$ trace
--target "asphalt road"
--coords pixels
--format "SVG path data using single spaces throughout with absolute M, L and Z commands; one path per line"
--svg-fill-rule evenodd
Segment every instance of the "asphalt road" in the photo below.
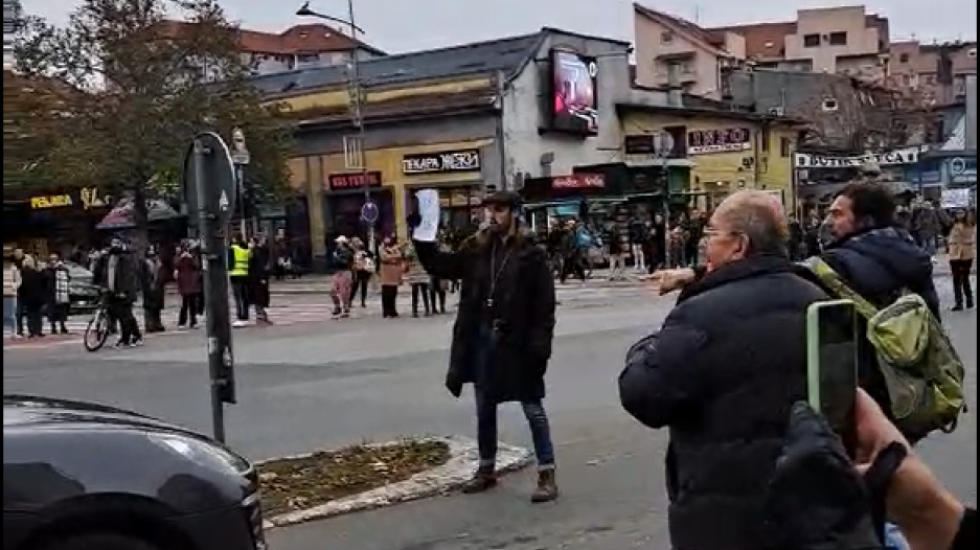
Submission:
M 478 496 L 454 495 L 272 531 L 269 536 L 274 550 L 622 550 L 634 548 L 667 548 L 662 460 L 666 436 L 639 426 L 619 407 L 615 383 L 627 346 L 659 325 L 672 303 L 642 289 L 564 290 L 554 356 L 550 367 L 548 409 L 551 414 L 563 495 L 558 503 L 532 507 L 527 499 L 533 480 L 530 471 L 508 477 L 497 491 Z M 384 320 L 373 318 L 236 331 L 239 403 L 228 410 L 229 444 L 256 459 L 368 441 L 381 441 L 411 434 L 471 434 L 474 426 L 470 396 L 455 400 L 442 389 L 451 318 Z M 203 341 L 200 332 L 153 339 L 143 349 L 86 354 L 77 346 L 4 350 L 4 393 L 27 392 L 100 401 L 134 409 L 203 430 L 210 429 Z M 925 443 L 921 452 L 944 480 L 966 501 L 976 503 L 976 415 L 968 415 L 955 434 L 935 436 Z M 969 367 L 969 401 L 976 408 L 976 312 L 948 314 L 946 324 Z M 530 445 L 521 411 L 509 406 L 501 411 L 502 440 Z M 949 303 L 949 278 L 938 278 L 939 291 Z

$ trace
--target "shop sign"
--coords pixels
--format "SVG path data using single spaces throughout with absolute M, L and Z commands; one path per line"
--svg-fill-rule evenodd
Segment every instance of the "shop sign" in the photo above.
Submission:
M 582 189 L 605 188 L 605 180 L 603 174 L 589 174 L 582 173 L 566 176 L 552 177 L 551 184 L 552 189 Z
M 105 195 L 101 196 L 99 194 L 99 190 L 94 187 L 84 187 L 80 189 L 79 197 L 84 210 L 106 207 L 110 201 L 110 197 Z
M 372 171 L 368 172 L 348 173 L 332 174 L 328 176 L 328 185 L 331 190 L 345 190 L 362 188 L 366 186 L 371 187 L 380 187 L 382 184 L 382 175 L 380 171 Z
M 879 153 L 872 153 L 856 156 L 834 156 L 800 153 L 794 154 L 794 165 L 799 168 L 853 168 L 860 167 L 866 164 L 873 163 L 879 166 L 890 166 L 918 163 L 921 147 L 911 147 L 902 149 Z
M 688 131 L 688 153 L 693 155 L 745 151 L 751 149 L 751 130 L 747 128 L 722 128 Z
M 976 183 L 977 179 L 977 167 L 975 158 L 970 158 L 956 157 L 947 161 L 950 183 L 958 184 L 971 183 Z
M 402 172 L 407 175 L 479 171 L 481 167 L 480 151 L 476 149 L 467 149 L 452 151 L 406 155 L 402 159 Z
M 74 203 L 71 196 L 67 194 L 60 194 L 58 195 L 53 195 L 33 197 L 30 199 L 31 209 L 35 209 L 37 210 L 72 206 Z

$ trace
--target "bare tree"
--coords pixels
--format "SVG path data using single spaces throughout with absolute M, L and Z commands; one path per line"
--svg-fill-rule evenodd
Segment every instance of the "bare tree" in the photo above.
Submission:
M 810 122 L 804 138 L 804 144 L 811 147 L 817 147 L 856 153 L 872 150 L 882 150 L 922 144 L 926 141 L 933 119 L 928 98 L 916 90 L 899 86 L 889 80 L 877 79 L 861 79 L 847 76 L 823 75 L 821 86 L 813 90 L 809 100 L 800 105 L 796 114 Z
M 114 193 L 127 192 L 133 194 L 137 229 L 146 228 L 146 197 L 175 186 L 181 171 L 180 163 L 192 137 L 201 130 L 214 129 L 228 136 L 233 126 L 244 128 L 252 155 L 249 180 L 273 192 L 287 183 L 288 130 L 280 121 L 277 108 L 264 106 L 258 93 L 250 86 L 248 61 L 240 54 L 238 29 L 227 21 L 216 0 L 83 0 L 63 28 L 39 19 L 29 20 L 16 47 L 19 72 L 27 77 L 40 76 L 57 79 L 78 92 L 72 96 L 57 129 L 57 137 L 45 156 L 43 168 L 48 177 L 67 184 L 104 186 Z M 168 20 L 168 14 L 179 16 L 180 20 Z

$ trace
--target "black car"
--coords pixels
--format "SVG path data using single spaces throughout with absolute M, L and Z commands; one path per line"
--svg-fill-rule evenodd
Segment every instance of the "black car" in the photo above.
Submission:
M 96 404 L 19 395 L 4 397 L 3 472 L 3 550 L 265 550 L 256 470 L 250 462 L 205 436 L 139 414 Z

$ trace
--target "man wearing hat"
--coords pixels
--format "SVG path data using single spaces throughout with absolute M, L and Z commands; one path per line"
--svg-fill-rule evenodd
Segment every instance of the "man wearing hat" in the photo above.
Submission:
M 477 407 L 477 435 L 480 463 L 475 475 L 462 489 L 467 493 L 483 492 L 496 485 L 495 464 L 497 445 L 497 409 L 499 404 L 516 401 L 521 404 L 530 428 L 539 469 L 538 482 L 532 496 L 532 502 L 548 502 L 558 497 L 555 473 L 555 459 L 548 418 L 542 404 L 545 393 L 544 375 L 551 355 L 556 304 L 554 283 L 544 249 L 536 245 L 520 219 L 521 198 L 516 193 L 504 191 L 489 195 L 483 202 L 488 224 L 463 243 L 458 252 L 444 252 L 433 242 L 415 242 L 416 250 L 420 261 L 428 273 L 441 279 L 461 281 L 461 296 L 454 328 L 445 387 L 458 398 L 465 383 L 473 383 Z

